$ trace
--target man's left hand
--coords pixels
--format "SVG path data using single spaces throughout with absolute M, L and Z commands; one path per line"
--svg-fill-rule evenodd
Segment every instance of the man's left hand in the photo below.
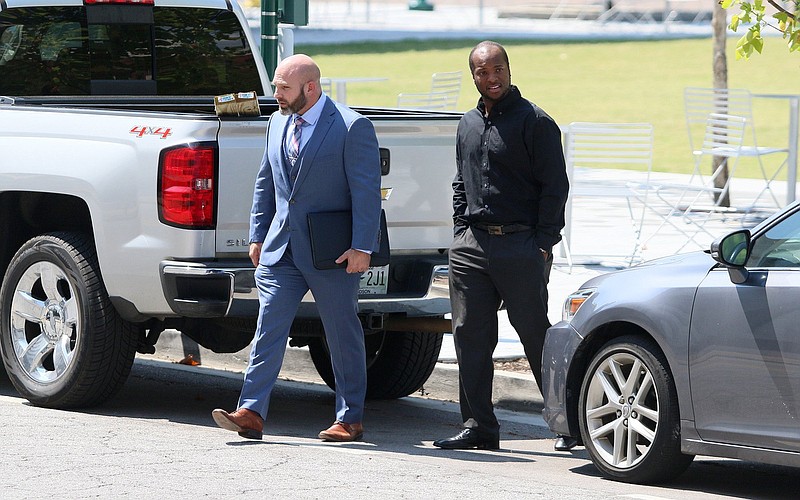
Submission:
M 342 254 L 336 261 L 337 265 L 347 261 L 346 273 L 356 273 L 361 274 L 365 272 L 369 267 L 371 256 L 370 254 L 356 250 L 351 248 Z

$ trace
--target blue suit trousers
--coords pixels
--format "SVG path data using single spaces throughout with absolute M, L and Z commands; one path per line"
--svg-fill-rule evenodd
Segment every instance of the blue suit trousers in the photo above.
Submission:
M 323 270 L 300 270 L 294 262 L 289 248 L 276 264 L 269 266 L 259 265 L 254 273 L 259 296 L 260 308 L 255 338 L 239 401 L 239 407 L 258 412 L 266 421 L 271 393 L 281 368 L 293 319 L 304 295 L 311 289 L 324 327 L 334 372 L 336 389 L 336 420 L 348 423 L 361 423 L 363 419 L 364 403 L 366 391 L 366 361 L 363 330 L 357 315 L 357 295 L 360 275 L 346 273 L 345 269 Z

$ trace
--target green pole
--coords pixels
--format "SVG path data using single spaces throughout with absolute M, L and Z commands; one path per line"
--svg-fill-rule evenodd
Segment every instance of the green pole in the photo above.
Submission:
M 271 83 L 277 64 L 278 38 L 278 0 L 261 0 L 261 36 L 260 51 Z

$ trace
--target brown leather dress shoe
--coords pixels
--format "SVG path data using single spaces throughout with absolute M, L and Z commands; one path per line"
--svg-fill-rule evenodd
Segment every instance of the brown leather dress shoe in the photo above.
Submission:
M 336 421 L 327 429 L 320 432 L 318 437 L 326 441 L 346 442 L 355 441 L 361 439 L 363 435 L 363 428 L 362 424 L 358 423 L 349 424 L 341 421 Z
M 226 411 L 221 409 L 216 409 L 212 411 L 212 416 L 216 424 L 220 427 L 224 429 L 236 432 L 242 437 L 249 439 L 262 440 L 263 420 L 259 414 L 249 409 L 239 409 L 232 413 Z

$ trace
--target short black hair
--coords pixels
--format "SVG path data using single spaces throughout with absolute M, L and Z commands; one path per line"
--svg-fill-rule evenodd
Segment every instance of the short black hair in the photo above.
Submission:
M 510 68 L 510 64 L 509 60 L 508 55 L 504 47 L 500 44 L 493 41 L 487 40 L 479 43 L 470 51 L 469 56 L 469 64 L 470 72 L 473 72 L 474 70 L 472 59 L 473 54 L 479 49 L 486 47 L 494 47 L 499 49 L 505 61 L 506 65 Z

